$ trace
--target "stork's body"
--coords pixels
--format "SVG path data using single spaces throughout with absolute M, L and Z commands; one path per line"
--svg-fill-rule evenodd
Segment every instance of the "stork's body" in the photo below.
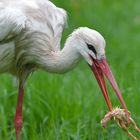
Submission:
M 24 91 L 24 85 L 27 78 L 30 73 L 35 70 L 39 68 L 49 72 L 58 73 L 63 73 L 73 68 L 79 62 L 82 57 L 86 60 L 94 72 L 105 98 L 109 109 L 112 110 L 112 108 L 103 77 L 103 72 L 107 77 L 111 83 L 124 108 L 127 110 L 113 77 L 105 60 L 105 41 L 101 34 L 94 30 L 85 27 L 79 28 L 73 32 L 70 36 L 66 41 L 64 48 L 61 50 L 60 44 L 62 33 L 67 24 L 67 17 L 66 12 L 62 9 L 55 6 L 54 4 L 47 0 L 0 0 L 0 72 L 7 72 L 13 74 L 19 78 L 19 93 L 15 118 L 16 138 L 19 140 L 21 128 L 22 128 L 22 106 Z
M 1 73 L 6 71 L 18 75 L 17 68 L 19 71 L 25 67 L 29 71 L 35 67 L 39 67 L 44 68 L 44 64 L 46 70 L 53 71 L 56 69 L 51 67 L 55 65 L 50 64 L 56 61 L 51 62 L 53 59 L 54 52 L 58 52 L 60 49 L 60 44 L 61 36 L 62 32 L 65 27 L 66 23 L 66 15 L 65 11 L 57 7 L 50 2 L 46 0 L 39 0 L 41 1 L 33 0 L 20 0 L 22 1 L 14 0 L 6 0 L 2 2 L 0 1 L 0 38 L 1 43 L 0 44 L 1 53 L 0 57 L 0 61 L 2 64 L 0 68 Z M 27 64 L 32 64 L 31 67 Z M 6 6 L 6 8 L 2 8 Z

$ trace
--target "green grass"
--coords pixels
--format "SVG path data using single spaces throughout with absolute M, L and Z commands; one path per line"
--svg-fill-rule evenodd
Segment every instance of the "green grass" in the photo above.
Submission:
M 112 122 L 105 131 L 102 127 L 101 129 L 100 121 L 107 111 L 107 108 L 104 100 L 96 81 L 86 63 L 83 61 L 75 70 L 63 75 L 59 75 L 51 74 L 39 71 L 34 73 L 29 79 L 26 86 L 26 92 L 24 100 L 24 124 L 22 134 L 22 140 L 129 140 L 130 138 Z M 107 44 L 106 53 L 108 60 L 117 80 L 122 93 L 128 107 L 131 112 L 133 117 L 140 127 L 140 85 L 139 87 L 140 78 L 140 13 L 139 7 L 140 1 L 138 0 L 129 1 L 127 0 L 116 0 L 118 1 L 106 0 L 52 0 L 57 6 L 62 7 L 68 11 L 69 19 L 68 18 L 69 28 L 64 33 L 63 43 L 69 33 L 71 33 L 74 28 L 81 26 L 87 26 L 95 29 L 102 33 L 106 40 Z M 17 89 L 13 87 L 11 76 L 5 74 L 1 75 L 0 82 L 0 140 L 15 140 L 15 133 L 13 121 L 15 111 L 17 95 Z M 117 99 L 111 88 L 109 89 L 112 101 L 116 107 L 119 104 Z M 140 135 L 132 130 L 139 139 Z

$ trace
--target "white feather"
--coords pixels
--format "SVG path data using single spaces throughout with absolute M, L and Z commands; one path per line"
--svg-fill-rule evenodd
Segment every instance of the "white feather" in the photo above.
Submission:
M 83 56 L 87 62 L 91 65 L 91 61 L 89 55 L 95 56 L 92 51 L 88 49 L 87 44 L 92 44 L 97 51 L 97 57 L 100 58 L 100 56 L 104 55 L 105 40 L 98 32 L 84 27 L 78 29 L 73 32 L 67 40 L 64 48 L 60 51 L 60 44 L 62 33 L 64 29 L 67 25 L 67 16 L 66 11 L 62 9 L 57 7 L 51 2 L 47 0 L 2 0 L 0 2 L 0 62 L 1 66 L 0 67 L 0 72 L 9 72 L 18 76 L 22 76 L 26 77 L 30 72 L 36 68 L 41 68 L 47 71 L 51 72 L 62 73 L 67 71 L 75 66 Z

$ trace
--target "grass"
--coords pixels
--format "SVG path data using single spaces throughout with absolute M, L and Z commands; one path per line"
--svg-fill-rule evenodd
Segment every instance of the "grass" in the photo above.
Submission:
M 23 140 L 111 140 L 129 140 L 128 136 L 123 132 L 114 124 L 111 122 L 106 130 L 101 128 L 100 121 L 107 111 L 107 108 L 105 102 L 93 75 L 88 68 L 86 63 L 83 61 L 77 68 L 70 72 L 63 75 L 59 75 L 51 74 L 40 71 L 34 73 L 29 79 L 26 86 L 26 93 L 24 103 L 24 124 L 22 134 Z M 65 1 L 61 0 L 52 0 L 56 5 L 62 7 L 68 11 L 69 19 L 68 18 L 69 28 L 64 33 L 63 43 L 69 33 L 71 33 L 74 28 L 81 26 L 87 26 L 95 29 L 102 33 L 106 40 L 107 44 L 106 53 L 108 60 L 117 80 L 122 93 L 128 107 L 131 112 L 133 117 L 140 126 L 140 109 L 139 105 L 140 101 L 140 88 L 139 84 L 140 78 L 139 73 L 140 75 L 140 33 L 139 29 L 140 25 L 140 20 L 139 9 L 140 1 L 136 0 L 132 1 L 124 0 L 113 1 L 109 0 L 69 0 Z M 13 122 L 13 118 L 15 110 L 17 94 L 17 89 L 13 87 L 11 75 L 2 74 L 0 80 L 0 140 L 15 140 L 15 132 Z M 111 88 L 109 88 L 112 101 L 116 107 L 119 104 L 116 97 Z M 139 139 L 140 135 L 132 130 Z

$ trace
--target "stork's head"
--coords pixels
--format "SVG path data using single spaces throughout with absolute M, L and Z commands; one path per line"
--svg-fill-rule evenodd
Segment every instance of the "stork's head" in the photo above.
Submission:
M 104 39 L 102 35 L 98 32 L 94 30 L 90 29 L 86 27 L 82 27 L 82 28 L 77 29 L 74 33 L 76 39 L 80 45 L 77 46 L 78 51 L 85 59 L 89 65 L 93 72 L 103 93 L 104 96 L 107 104 L 110 111 L 112 110 L 112 106 L 109 98 L 108 93 L 104 79 L 104 75 L 106 76 L 113 88 L 121 103 L 123 107 L 123 108 L 127 110 L 126 106 L 124 102 L 119 89 L 116 82 L 114 77 L 112 73 L 106 60 L 105 52 L 105 48 L 106 44 Z

